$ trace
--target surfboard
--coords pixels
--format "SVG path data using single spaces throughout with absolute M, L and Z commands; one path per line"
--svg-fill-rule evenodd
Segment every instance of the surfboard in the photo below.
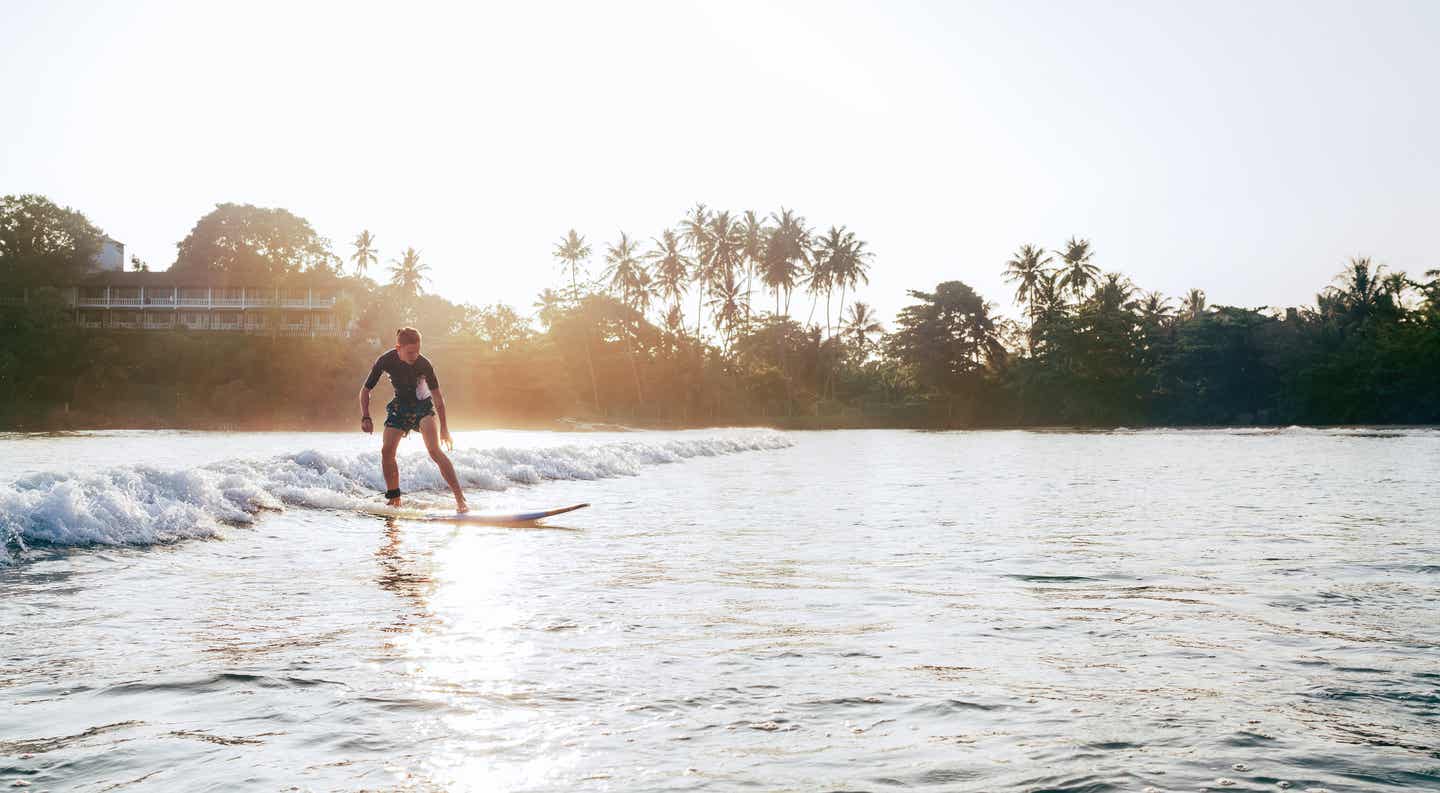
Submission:
M 459 523 L 481 525 L 520 525 L 535 524 L 542 520 L 588 507 L 587 502 L 554 509 L 507 514 L 487 514 L 408 510 L 403 508 L 377 507 L 367 511 L 379 516 L 392 517 L 410 520 Z

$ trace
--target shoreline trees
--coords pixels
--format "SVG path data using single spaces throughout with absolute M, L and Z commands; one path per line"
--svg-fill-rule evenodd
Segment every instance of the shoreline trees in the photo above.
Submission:
M 423 289 L 428 265 L 411 246 L 394 265 L 384 286 L 365 276 L 378 257 L 368 228 L 354 239 L 354 275 L 343 275 L 329 245 L 302 219 L 282 210 L 221 203 L 179 245 L 176 267 L 331 284 L 356 318 L 352 339 L 270 340 L 306 360 L 341 349 L 362 359 L 399 324 L 418 324 L 443 355 L 467 362 L 457 407 L 521 420 L 583 416 L 625 421 L 686 423 L 743 422 L 908 426 L 1152 425 L 1440 422 L 1440 269 L 1415 279 L 1362 258 L 1352 259 L 1311 305 L 1283 311 L 1208 304 L 1204 290 L 1193 289 L 1179 301 L 1142 289 L 1122 273 L 1103 271 L 1090 240 L 1075 235 L 1051 253 L 1034 244 L 1021 245 L 1008 261 L 995 263 L 1013 287 L 1021 317 L 1008 320 L 971 287 L 956 279 L 908 292 L 912 300 L 887 328 L 860 293 L 876 261 L 866 242 L 842 223 L 817 234 L 794 209 L 734 212 L 697 203 L 643 244 L 627 231 L 603 247 L 604 271 L 595 281 L 585 272 L 592 245 L 572 228 L 551 251 L 562 267 L 557 285 L 536 296 L 533 319 L 510 307 L 458 305 Z M 194 333 L 153 333 L 142 343 L 116 345 L 113 331 L 88 331 L 66 323 L 58 294 L 0 312 L 7 336 L 0 348 L 0 427 L 59 420 L 40 410 L 46 389 L 60 388 L 108 422 L 121 420 L 113 401 L 85 396 L 140 387 L 156 368 L 128 350 L 168 350 L 178 356 L 189 412 L 173 421 L 221 420 L 227 410 L 276 419 L 241 399 L 203 396 L 235 384 L 206 381 L 217 351 L 236 356 L 253 337 L 224 341 Z M 46 256 L 77 257 L 82 246 L 27 252 L 0 246 L 0 265 L 12 272 L 42 272 Z M 34 219 L 42 197 L 9 197 L 0 206 L 0 236 Z M 100 235 L 78 212 L 57 209 L 42 215 L 90 240 Z M 796 288 L 810 292 L 809 315 L 798 320 L 789 313 Z M 316 359 L 308 369 L 344 381 L 352 373 Z M 262 356 L 245 371 L 261 384 L 272 375 Z M 347 415 L 343 399 L 334 408 L 335 421 Z

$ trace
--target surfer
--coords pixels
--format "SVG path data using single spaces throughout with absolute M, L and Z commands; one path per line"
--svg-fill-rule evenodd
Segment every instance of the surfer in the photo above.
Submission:
M 388 404 L 382 443 L 382 469 L 387 489 L 385 495 L 388 506 L 400 506 L 399 470 L 396 455 L 399 442 L 413 430 L 420 430 L 430 456 L 454 494 L 458 514 L 468 512 L 468 506 L 451 462 L 440 445 L 453 452 L 453 440 L 448 429 L 445 405 L 433 365 L 420 352 L 421 333 L 411 326 L 397 329 L 395 348 L 386 352 L 376 360 L 359 394 L 362 432 L 373 433 L 373 423 L 370 413 L 370 393 L 383 373 L 388 374 L 395 393 L 394 399 Z

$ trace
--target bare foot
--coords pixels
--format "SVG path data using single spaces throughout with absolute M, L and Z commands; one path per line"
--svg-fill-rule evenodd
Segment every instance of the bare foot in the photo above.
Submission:
M 457 500 L 457 508 L 456 510 L 457 514 L 463 514 L 468 513 L 469 509 L 468 504 L 462 499 Z
M 391 499 L 387 500 L 387 506 L 394 507 L 401 507 L 401 499 L 398 497 Z

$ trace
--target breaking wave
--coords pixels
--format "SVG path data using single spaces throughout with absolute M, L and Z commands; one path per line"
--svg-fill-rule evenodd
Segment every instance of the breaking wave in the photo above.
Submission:
M 233 459 L 185 470 L 164 470 L 143 465 L 125 466 L 87 474 L 36 473 L 0 486 L 0 565 L 13 561 L 13 554 L 34 546 L 145 545 L 218 535 L 223 526 L 251 524 L 262 511 L 293 508 L 351 509 L 373 502 L 384 488 L 379 452 L 335 454 L 309 450 L 267 459 Z M 642 441 L 532 448 L 457 449 L 449 454 L 465 489 L 497 491 L 554 480 L 590 480 L 637 475 L 647 466 L 679 462 L 689 458 L 789 447 L 792 441 L 778 431 L 756 430 L 654 442 Z M 446 491 L 440 472 L 424 452 L 400 455 L 403 491 Z

